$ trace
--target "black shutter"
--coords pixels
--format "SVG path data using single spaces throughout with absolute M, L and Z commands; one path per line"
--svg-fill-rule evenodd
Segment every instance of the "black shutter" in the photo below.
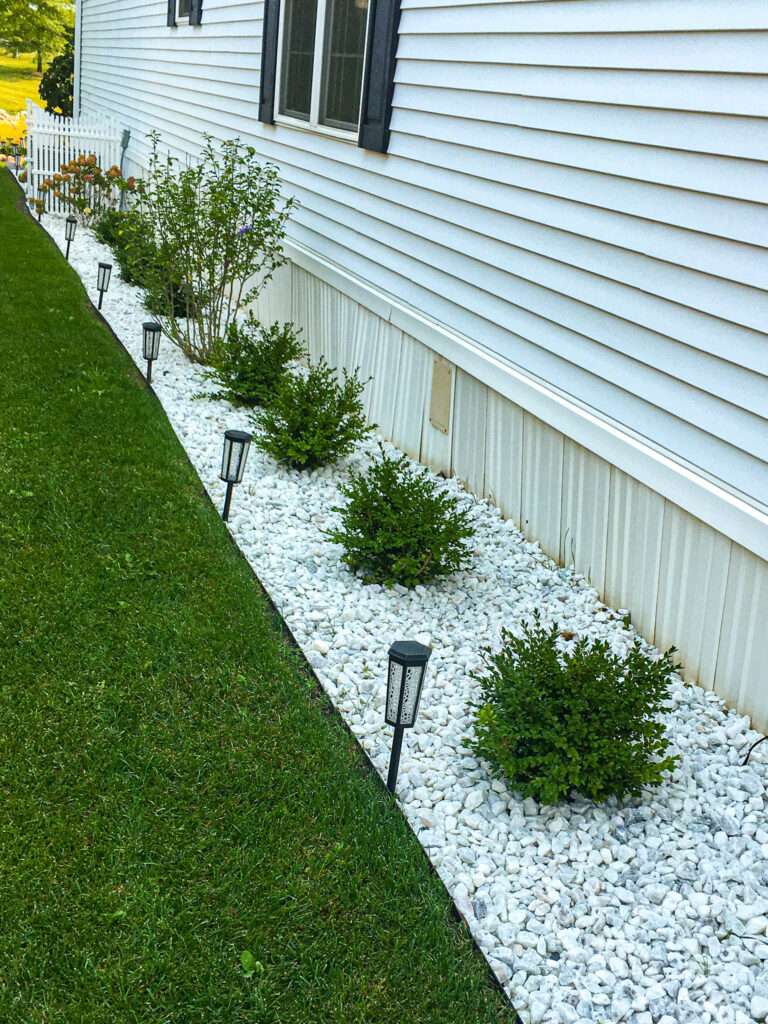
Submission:
M 264 0 L 264 11 L 261 74 L 259 106 L 259 120 L 266 123 L 273 124 L 275 111 L 275 95 L 279 20 L 280 0 Z
M 363 148 L 383 153 L 387 152 L 390 134 L 389 127 L 391 117 L 400 12 L 400 0 L 370 0 L 371 5 L 362 95 L 360 127 L 358 145 Z
M 176 0 L 168 0 L 167 9 L 167 25 L 171 27 L 176 27 Z
M 190 10 L 189 21 L 190 25 L 200 25 L 202 21 L 202 14 L 203 0 L 192 0 Z

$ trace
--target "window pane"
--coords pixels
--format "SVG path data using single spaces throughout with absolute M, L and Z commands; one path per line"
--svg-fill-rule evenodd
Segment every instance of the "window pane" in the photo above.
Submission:
M 359 119 L 361 89 L 368 11 L 368 0 L 328 0 L 328 18 L 326 42 L 326 59 L 322 122 L 335 127 L 357 129 Z
M 299 118 L 309 120 L 314 54 L 317 5 L 317 0 L 287 0 L 285 21 L 280 112 Z
M 191 6 L 191 0 L 178 0 L 178 17 L 181 18 L 190 16 Z

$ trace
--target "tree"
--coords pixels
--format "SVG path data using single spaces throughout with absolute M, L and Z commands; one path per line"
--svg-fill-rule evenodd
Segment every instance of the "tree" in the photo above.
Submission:
M 0 9 L 0 38 L 8 45 L 22 49 L 33 49 L 37 55 L 37 70 L 41 72 L 45 57 L 57 53 L 66 42 L 67 30 L 74 26 L 74 5 L 70 0 L 4 0 Z
M 42 76 L 39 87 L 40 96 L 44 100 L 47 110 L 54 113 L 59 113 L 67 117 L 72 117 L 73 99 L 74 57 L 74 34 L 72 30 L 68 30 L 66 44 L 63 53 L 53 58 Z

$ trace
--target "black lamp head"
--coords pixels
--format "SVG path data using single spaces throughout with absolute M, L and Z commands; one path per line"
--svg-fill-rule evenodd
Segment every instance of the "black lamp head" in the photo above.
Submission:
M 97 283 L 97 289 L 102 293 L 107 291 L 109 286 L 112 268 L 112 265 L 107 263 L 99 262 L 98 266 Z
M 74 238 L 77 225 L 77 218 L 70 214 L 66 219 L 65 224 L 65 240 L 70 243 Z
M 252 435 L 246 432 L 237 430 L 226 430 L 225 437 L 220 478 L 228 484 L 240 483 L 242 480 L 250 444 L 252 440 Z
M 412 727 L 415 723 L 428 661 L 431 655 L 431 648 L 415 641 L 397 641 L 389 648 L 389 664 L 385 718 L 386 724 L 407 728 Z
M 145 360 L 153 361 L 158 357 L 160 342 L 162 333 L 162 329 L 160 325 L 154 322 L 145 322 L 143 325 L 143 356 Z

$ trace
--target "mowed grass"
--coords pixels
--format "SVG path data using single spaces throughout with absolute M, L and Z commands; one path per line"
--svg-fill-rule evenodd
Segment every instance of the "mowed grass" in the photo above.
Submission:
M 126 355 L 92 314 L 77 278 L 31 219 L 14 208 L 17 193 L 5 169 L 0 170 L 0 308 L 15 311 L 2 328 L 0 382 L 0 1020 L 4 1024 L 356 1024 L 485 1024 L 513 1020 L 409 830 L 283 634 L 247 565 L 235 549 L 162 412 Z M 245 950 L 257 961 L 250 971 L 240 965 Z
M 36 54 L 20 54 L 16 59 L 10 53 L 0 50 L 0 109 L 10 113 L 16 113 L 26 109 L 27 97 L 42 105 L 38 90 L 41 75 L 36 71 Z

